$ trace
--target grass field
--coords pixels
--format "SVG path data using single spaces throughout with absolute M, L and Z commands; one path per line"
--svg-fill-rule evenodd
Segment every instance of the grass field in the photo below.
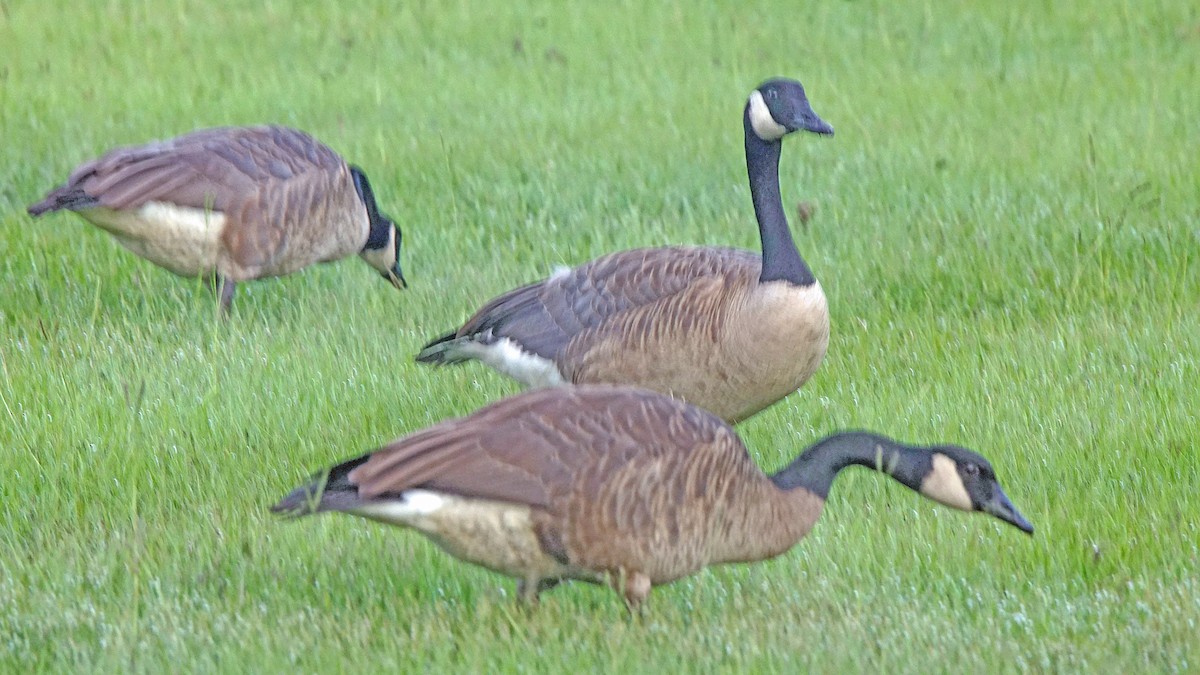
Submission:
M 0 1 L 0 672 L 583 671 L 1200 672 L 1200 210 L 1200 8 L 1182 0 L 1027 3 L 951 2 L 701 3 L 686 12 L 669 3 L 331 3 L 77 2 Z M 758 460 L 772 470 L 821 434 L 861 426 L 910 440 L 963 442 L 990 457 L 1013 501 L 1038 528 L 1032 540 L 999 523 L 946 510 L 866 471 L 842 477 L 815 532 L 787 555 L 764 564 L 721 567 L 654 592 L 643 621 L 628 621 L 620 599 L 605 589 L 575 584 L 550 592 L 533 614 L 513 606 L 511 581 L 452 560 L 416 535 L 341 516 L 279 523 L 265 508 L 312 471 L 448 416 L 464 414 L 518 388 L 479 366 L 430 371 L 411 362 L 420 345 L 499 291 L 617 248 L 676 242 L 758 246 L 744 173 L 739 113 L 750 88 L 772 74 L 798 77 L 837 136 L 789 141 L 782 167 L 785 200 L 815 203 L 814 219 L 792 229 L 830 298 L 834 329 L 828 359 L 805 389 L 739 427 Z M 81 161 L 115 145 L 171 136 L 197 127 L 270 121 L 306 128 L 368 170 L 384 207 L 405 228 L 407 293 L 399 294 L 356 260 L 241 287 L 230 322 L 218 321 L 211 292 L 125 252 L 111 238 L 68 214 L 32 221 L 23 211 Z

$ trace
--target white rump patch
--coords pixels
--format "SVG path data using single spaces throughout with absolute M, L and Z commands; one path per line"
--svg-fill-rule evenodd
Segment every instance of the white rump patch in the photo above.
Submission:
M 425 490 L 411 489 L 401 493 L 402 500 L 379 501 L 366 504 L 353 510 L 354 514 L 377 520 L 404 525 L 409 525 L 413 519 L 433 514 L 445 506 L 446 498 L 440 494 Z
M 945 505 L 965 511 L 974 511 L 972 501 L 958 472 L 956 463 L 944 454 L 934 453 L 932 463 L 932 471 L 921 483 L 920 492 L 926 496 Z
M 180 206 L 164 202 L 149 202 L 134 210 L 115 210 L 103 208 L 86 209 L 79 212 L 86 219 L 112 234 L 124 246 L 138 255 L 181 275 L 195 276 L 214 270 L 217 262 L 219 241 L 226 222 L 224 214 L 214 211 Z
M 775 120 L 771 114 L 760 91 L 756 90 L 749 96 L 749 114 L 752 128 L 759 137 L 766 141 L 776 141 L 784 137 L 788 132 L 786 128 Z
M 461 350 L 465 355 L 475 358 L 496 370 L 530 387 L 562 386 L 567 382 L 553 361 L 538 356 L 523 350 L 517 343 L 508 338 L 501 338 L 490 345 L 472 340 L 462 345 Z

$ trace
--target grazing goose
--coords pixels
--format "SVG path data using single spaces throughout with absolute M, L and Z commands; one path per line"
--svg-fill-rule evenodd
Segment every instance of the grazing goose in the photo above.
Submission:
M 764 83 L 751 94 L 743 112 L 746 158 L 752 199 L 761 236 L 762 254 L 721 247 L 676 247 L 637 249 L 610 254 L 497 297 L 482 307 L 461 327 L 433 340 L 415 357 L 419 363 L 450 364 L 477 359 L 528 386 L 594 383 L 632 384 L 676 396 L 711 411 L 732 424 L 749 417 L 804 385 L 823 359 L 830 334 L 826 296 L 794 244 L 781 201 L 778 170 L 782 137 L 799 129 L 829 136 L 834 130 L 813 112 L 800 82 L 775 78 Z
M 518 596 L 532 602 L 540 591 L 568 578 L 612 584 L 633 608 L 646 598 L 652 586 L 668 583 L 713 564 L 757 561 L 782 554 L 810 531 L 820 514 L 834 479 L 843 468 L 857 465 L 881 471 L 922 495 L 957 509 L 986 512 L 1031 534 L 1033 529 L 1003 493 L 988 461 L 971 451 L 955 446 L 913 447 L 867 432 L 840 433 L 814 444 L 780 472 L 768 477 L 757 467 L 733 429 L 714 415 L 681 401 L 643 389 L 605 385 L 535 389 L 494 403 L 466 417 L 449 420 L 399 439 L 367 455 L 341 463 L 284 497 L 272 510 L 295 517 L 323 511 L 340 511 L 418 530 L 454 556 L 518 579 Z
M 67 208 L 113 235 L 127 249 L 182 276 L 209 276 L 220 289 L 221 307 L 228 312 L 238 282 L 288 274 L 314 263 L 337 260 L 356 253 L 399 289 L 406 285 L 399 266 L 401 231 L 380 212 L 367 178 L 359 168 L 347 164 L 336 152 L 304 132 L 279 126 L 216 128 L 196 131 L 170 140 L 114 149 L 98 159 L 81 164 L 63 184 L 27 210 L 32 217 Z

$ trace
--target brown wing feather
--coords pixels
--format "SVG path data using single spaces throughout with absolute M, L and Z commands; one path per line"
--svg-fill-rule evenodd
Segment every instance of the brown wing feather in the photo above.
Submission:
M 681 348 L 681 335 L 700 342 L 715 343 L 726 324 L 730 298 L 753 285 L 757 269 L 740 268 L 725 274 L 715 274 L 694 279 L 688 286 L 675 293 L 615 314 L 607 321 L 577 333 L 563 349 L 561 361 L 572 365 L 573 380 L 590 382 L 601 381 L 605 377 L 619 378 L 617 364 L 645 351 L 657 358 L 665 357 L 671 347 Z M 590 372 L 591 364 L 599 364 L 598 371 Z
M 162 201 L 193 208 L 226 211 L 264 182 L 285 181 L 311 171 L 340 172 L 345 163 L 334 151 L 304 132 L 280 126 L 228 127 L 200 130 L 165 141 L 115 149 L 78 167 L 64 185 L 50 192 L 44 201 L 30 208 L 32 213 L 79 206 L 101 206 L 113 209 L 136 208 L 150 201 Z
M 421 487 L 469 497 L 523 504 L 554 512 L 566 506 L 567 495 L 602 494 L 607 475 L 629 465 L 661 458 L 684 458 L 697 448 L 710 447 L 719 436 L 729 452 L 752 465 L 746 451 L 728 426 L 710 414 L 664 396 L 629 387 L 590 386 L 533 390 L 495 403 L 467 417 L 450 420 L 398 440 L 373 453 L 348 475 L 363 500 Z
M 457 331 L 457 337 L 476 336 L 507 337 L 521 345 L 524 350 L 553 360 L 578 335 L 601 327 L 634 309 L 652 304 L 685 290 L 697 280 L 732 273 L 756 277 L 761 267 L 761 258 L 755 253 L 736 249 L 713 247 L 666 247 L 628 250 L 604 256 L 558 276 L 508 292 L 485 305 Z

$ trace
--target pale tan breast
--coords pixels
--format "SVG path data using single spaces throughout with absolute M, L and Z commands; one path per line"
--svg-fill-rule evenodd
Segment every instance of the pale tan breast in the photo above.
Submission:
M 802 287 L 779 281 L 759 285 L 745 296 L 745 301 L 731 311 L 722 342 L 725 359 L 717 368 L 730 383 L 730 390 L 744 392 L 736 410 L 731 405 L 726 411 L 728 420 L 741 421 L 800 388 L 813 374 L 822 362 L 828 347 L 830 328 L 827 299 L 819 283 Z

